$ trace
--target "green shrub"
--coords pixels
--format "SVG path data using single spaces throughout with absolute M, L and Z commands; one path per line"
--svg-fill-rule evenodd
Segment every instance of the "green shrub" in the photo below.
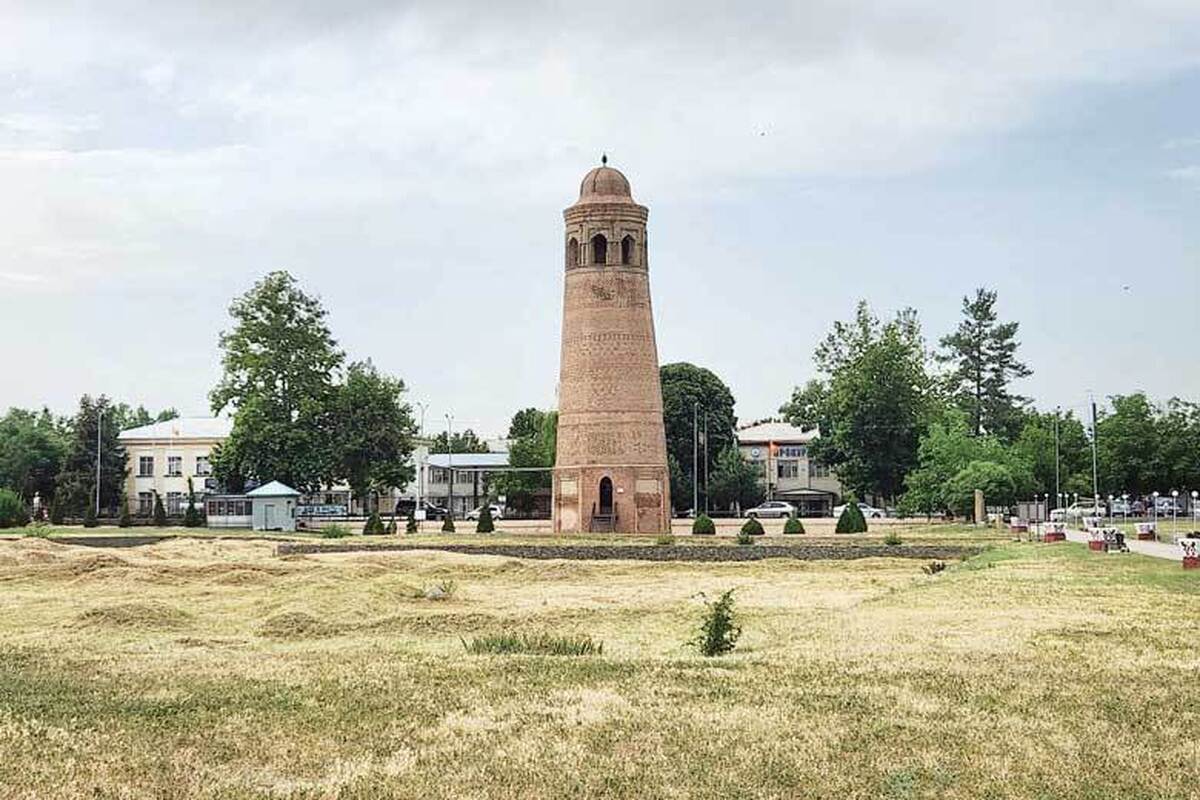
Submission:
M 715 535 L 715 525 L 712 519 L 703 512 L 694 519 L 692 527 L 692 534 L 697 535 Z
M 603 643 L 595 641 L 588 635 L 557 636 L 545 633 L 529 634 L 501 633 L 476 637 L 470 640 L 460 639 L 466 651 L 472 654 L 496 654 L 500 655 L 523 654 L 562 656 L 590 656 L 603 654 Z
M 24 516 L 24 505 L 19 495 L 8 489 L 0 489 L 0 528 L 8 528 L 17 527 Z
M 167 516 L 160 496 L 156 492 L 153 510 L 153 520 L 156 527 L 165 527 L 167 524 Z
M 855 500 L 851 499 L 847 504 L 838 520 L 835 530 L 836 534 L 855 533 L 867 532 L 867 524 L 865 519 Z
M 791 535 L 798 534 L 805 534 L 806 532 L 800 519 L 797 516 L 793 515 L 788 517 L 784 525 L 783 532 L 785 534 Z
M 898 546 L 902 544 L 902 540 L 898 532 L 891 530 L 886 534 L 883 541 L 885 545 L 892 546 Z
M 675 536 L 668 534 L 664 534 L 656 537 L 653 543 L 657 546 L 671 546 L 676 543 Z
M 367 519 L 361 532 L 365 535 L 381 535 L 385 534 L 386 530 L 383 522 L 377 511 L 373 511 Z
M 762 525 L 757 518 L 752 517 L 747 519 L 741 528 L 741 533 L 751 536 L 759 536 L 764 535 L 765 532 Z
M 389 535 L 396 535 L 398 528 L 394 513 L 386 528 L 386 533 Z
M 61 503 L 52 501 L 49 510 L 49 519 L 51 524 L 58 526 L 63 524 L 65 516 L 64 509 Z
M 410 510 L 406 522 L 406 533 L 410 534 L 414 534 L 418 532 L 418 523 L 416 521 L 415 509 Z
M 481 508 L 476 530 L 477 533 L 490 533 L 494 532 L 495 528 L 490 508 L 490 504 L 484 504 Z
M 121 499 L 118 526 L 122 528 L 128 528 L 132 526 L 132 519 L 129 508 L 127 497 L 123 495 Z
M 350 533 L 349 529 L 343 525 L 335 523 L 322 527 L 320 531 L 321 538 L 327 538 L 331 539 L 348 537 Z
M 455 527 L 452 515 L 448 512 L 444 517 L 441 529 L 442 532 L 452 533 L 455 532 Z
M 82 525 L 86 528 L 94 528 L 98 526 L 98 522 L 94 505 L 90 502 L 88 502 L 85 507 L 83 515 Z
M 689 643 L 698 648 L 702 655 L 709 657 L 722 655 L 732 651 L 742 631 L 736 623 L 734 604 L 734 589 L 728 589 L 715 601 L 704 600 L 706 608 L 698 636 Z

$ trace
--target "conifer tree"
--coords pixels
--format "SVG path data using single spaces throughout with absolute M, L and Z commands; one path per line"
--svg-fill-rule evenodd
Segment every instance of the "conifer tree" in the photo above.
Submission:
M 192 478 L 188 477 L 188 502 L 184 517 L 184 527 L 199 527 L 201 524 L 201 519 L 195 503 L 195 496 Z
M 132 526 L 132 520 L 128 503 L 128 498 L 123 495 L 120 502 L 120 510 L 118 522 L 118 526 L 122 528 L 127 528 Z
M 158 527 L 165 527 L 167 524 L 167 515 L 160 496 L 156 491 L 154 500 L 153 515 L 154 525 Z
M 481 510 L 476 529 L 476 533 L 490 533 L 494 532 L 495 528 L 491 513 L 490 503 L 485 503 Z
M 406 523 L 406 533 L 410 534 L 414 534 L 418 532 L 418 525 L 415 513 L 415 507 L 409 511 Z

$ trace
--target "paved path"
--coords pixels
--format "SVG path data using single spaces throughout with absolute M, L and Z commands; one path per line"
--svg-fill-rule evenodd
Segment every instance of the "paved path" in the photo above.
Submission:
M 1128 547 L 1133 552 L 1149 556 L 1178 561 L 1182 561 L 1182 552 L 1178 544 L 1174 543 L 1170 544 L 1158 541 L 1138 541 L 1128 535 L 1125 540 Z M 1085 531 L 1068 529 L 1067 536 L 1069 541 L 1081 543 L 1086 545 L 1090 537 Z

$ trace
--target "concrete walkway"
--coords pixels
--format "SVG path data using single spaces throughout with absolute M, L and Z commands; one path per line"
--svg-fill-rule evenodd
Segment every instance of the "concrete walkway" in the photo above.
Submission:
M 1159 541 L 1138 541 L 1128 535 L 1125 541 L 1131 552 L 1180 562 L 1182 558 L 1182 552 L 1180 546 L 1174 542 L 1170 544 Z M 1090 540 L 1089 534 L 1080 530 L 1068 529 L 1066 534 L 1069 541 L 1085 544 Z

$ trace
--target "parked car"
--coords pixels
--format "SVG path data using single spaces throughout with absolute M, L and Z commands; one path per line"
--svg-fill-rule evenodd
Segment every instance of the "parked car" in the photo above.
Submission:
M 1184 514 L 1185 512 L 1182 504 L 1175 498 L 1168 496 L 1161 496 L 1156 499 L 1154 506 L 1158 516 L 1170 516 L 1173 514 Z
M 491 516 L 493 520 L 499 520 L 503 519 L 503 507 L 495 503 L 487 505 L 491 511 Z M 482 505 L 467 513 L 466 518 L 469 521 L 478 521 L 482 511 L 485 506 Z
M 423 501 L 420 507 L 425 510 L 425 520 L 440 520 L 444 518 L 447 513 L 447 509 L 437 505 L 428 501 Z M 412 509 L 416 507 L 414 501 L 399 501 L 396 506 L 396 515 L 402 518 L 406 518 Z
M 869 505 L 865 503 L 860 502 L 856 504 L 865 518 L 882 518 L 886 516 L 886 511 Z M 842 505 L 834 507 L 832 511 L 834 518 L 840 518 L 848 504 L 842 504 Z
M 788 502 L 780 501 L 767 501 L 753 508 L 749 509 L 744 512 L 744 516 L 748 518 L 784 518 L 793 515 L 797 508 Z
M 1132 515 L 1132 504 L 1125 500 L 1116 497 L 1110 504 L 1110 515 L 1115 516 L 1119 515 L 1124 516 Z
M 1064 508 L 1051 509 L 1049 517 L 1050 521 L 1064 521 L 1070 519 L 1079 519 L 1083 517 L 1107 517 L 1107 510 L 1103 503 L 1095 505 L 1092 500 L 1075 502 Z

